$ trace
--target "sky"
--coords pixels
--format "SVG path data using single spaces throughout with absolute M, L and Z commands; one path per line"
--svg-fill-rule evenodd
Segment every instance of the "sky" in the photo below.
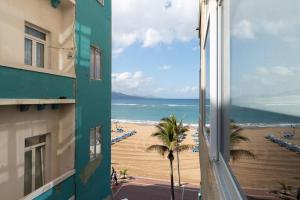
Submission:
M 269 0 L 253 0 L 249 1 L 235 0 L 231 0 L 231 84 L 231 95 L 233 102 L 235 101 L 243 106 L 251 107 L 300 116 L 300 52 L 300 0 L 279 1 Z
M 113 42 L 112 69 L 112 90 L 114 91 L 132 95 L 161 97 L 166 98 L 198 98 L 198 93 L 199 77 L 198 73 L 200 60 L 198 35 L 196 29 L 198 26 L 198 0 L 114 0 L 112 7 L 112 38 Z

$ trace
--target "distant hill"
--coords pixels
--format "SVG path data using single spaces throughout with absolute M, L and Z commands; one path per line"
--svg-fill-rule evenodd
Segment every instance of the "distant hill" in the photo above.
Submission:
M 149 97 L 145 97 L 137 96 L 129 95 L 118 92 L 116 92 L 112 91 L 112 99 L 142 99 L 151 98 Z

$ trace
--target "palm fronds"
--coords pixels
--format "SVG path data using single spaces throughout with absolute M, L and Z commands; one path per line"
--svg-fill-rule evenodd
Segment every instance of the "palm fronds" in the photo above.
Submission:
M 186 151 L 190 149 L 192 149 L 193 145 L 186 144 L 182 144 L 178 146 L 177 145 L 176 150 L 177 152 L 181 152 Z
M 238 160 L 242 157 L 245 157 L 254 159 L 256 158 L 255 154 L 254 154 L 250 151 L 242 149 L 231 149 L 230 152 L 230 156 L 233 162 L 234 161 Z
M 169 150 L 169 148 L 167 146 L 163 145 L 152 145 L 148 147 L 147 150 L 148 151 L 155 151 L 159 153 L 160 155 L 164 156 L 166 152 L 167 153 Z

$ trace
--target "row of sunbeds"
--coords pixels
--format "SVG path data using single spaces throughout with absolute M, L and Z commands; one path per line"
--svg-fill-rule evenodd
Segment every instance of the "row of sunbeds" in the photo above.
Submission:
M 127 132 L 126 132 L 120 136 L 116 137 L 111 140 L 111 144 L 114 144 L 120 141 L 122 141 L 122 140 L 134 135 L 138 132 L 134 131 L 129 131 Z
M 265 137 L 267 139 L 268 139 L 273 142 L 278 144 L 280 146 L 287 148 L 289 150 L 297 153 L 300 154 L 300 145 L 293 144 L 281 138 L 275 136 L 271 134 L 270 134 Z
M 193 154 L 194 153 L 199 152 L 199 143 L 198 136 L 198 132 L 194 132 L 192 135 L 193 139 L 196 144 L 192 149 Z

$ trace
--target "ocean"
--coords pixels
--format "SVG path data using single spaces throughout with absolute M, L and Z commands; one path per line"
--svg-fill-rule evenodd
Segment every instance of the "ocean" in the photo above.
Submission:
M 112 99 L 112 121 L 144 123 L 156 124 L 161 118 L 176 114 L 177 119 L 183 121 L 183 123 L 197 126 L 199 113 L 199 100 L 195 99 L 169 99 L 135 98 L 130 98 L 126 99 Z M 281 126 L 300 125 L 300 117 L 287 115 L 271 112 L 247 108 L 235 106 L 231 106 L 230 111 L 230 119 L 243 126 L 253 127 L 251 126 L 268 127 Z M 209 110 L 208 104 L 206 107 L 207 113 Z

